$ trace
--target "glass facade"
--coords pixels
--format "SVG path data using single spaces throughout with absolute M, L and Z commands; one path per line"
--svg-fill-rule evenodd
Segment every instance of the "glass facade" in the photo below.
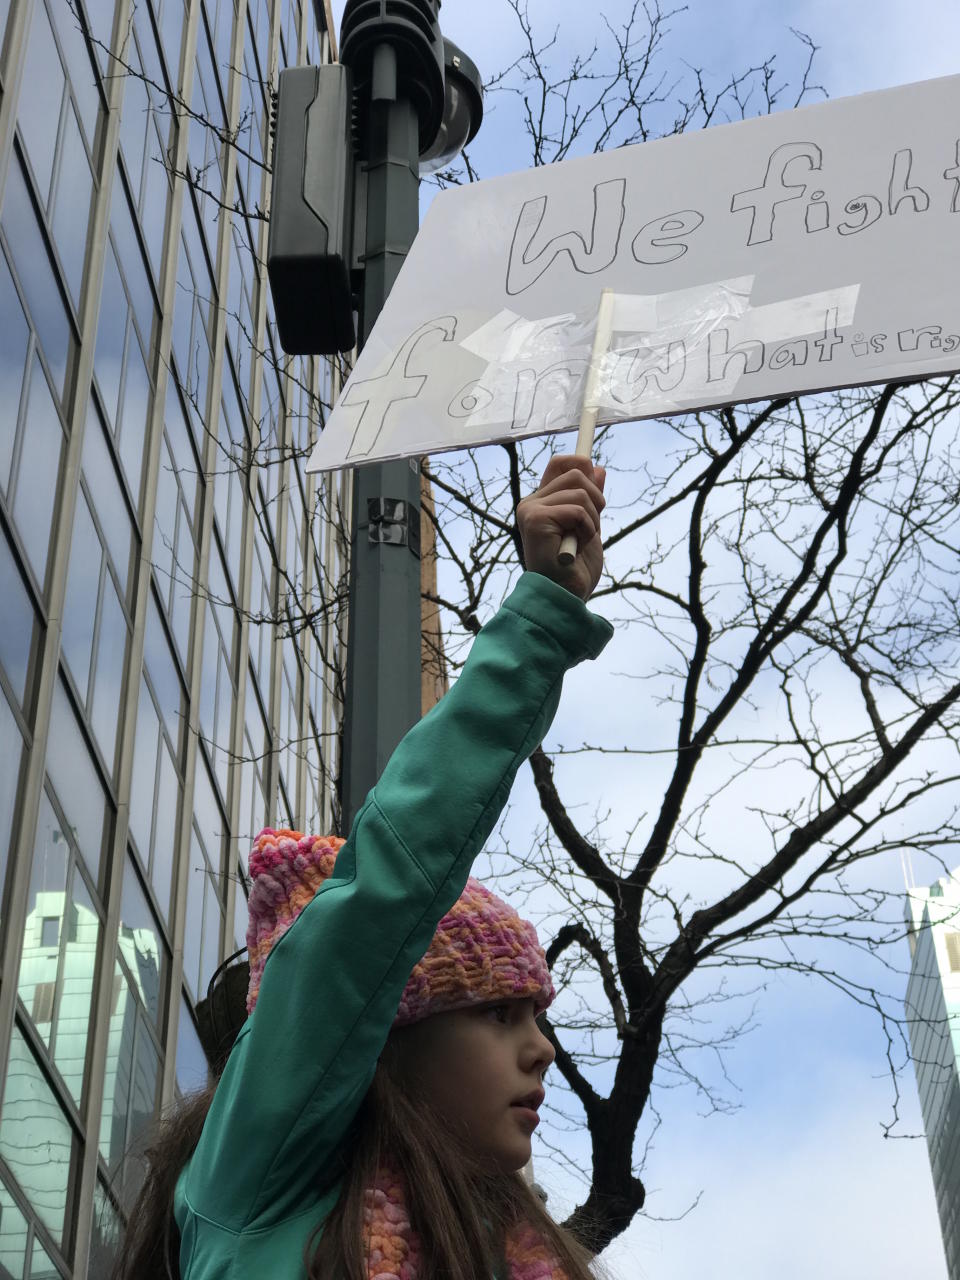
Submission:
M 302 465 L 335 392 L 333 368 L 325 361 L 285 358 L 279 350 L 265 273 L 269 93 L 282 66 L 329 60 L 328 5 L 306 0 L 0 0 L 0 750 L 0 1276 L 104 1278 L 143 1170 L 131 1153 L 159 1110 L 207 1079 L 195 1013 L 217 964 L 243 944 L 246 928 L 247 850 L 261 826 L 292 822 L 314 831 L 336 831 L 335 758 L 341 711 L 349 477 L 306 477 Z
M 950 1280 L 960 1280 L 960 877 L 940 879 L 928 890 L 911 888 L 907 898 L 906 917 L 911 954 L 911 968 L 905 1004 L 911 1047 L 949 1275 Z

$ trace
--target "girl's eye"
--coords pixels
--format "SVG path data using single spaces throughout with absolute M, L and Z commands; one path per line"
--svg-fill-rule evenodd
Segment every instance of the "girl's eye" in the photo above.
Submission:
M 509 1008 L 507 1004 L 503 1003 L 497 1005 L 489 1006 L 487 1010 L 488 1015 L 494 1020 L 502 1024 L 506 1024 L 509 1020 Z

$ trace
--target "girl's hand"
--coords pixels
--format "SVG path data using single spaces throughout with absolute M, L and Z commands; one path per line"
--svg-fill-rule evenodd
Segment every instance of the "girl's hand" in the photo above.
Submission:
M 604 507 L 605 468 L 594 465 L 587 459 L 569 455 L 554 455 L 548 463 L 537 491 L 522 500 L 517 507 L 517 520 L 524 549 L 526 568 L 549 578 L 584 600 L 588 599 L 596 586 L 602 570 L 603 558 L 600 531 L 600 513 Z M 558 559 L 561 541 L 566 533 L 574 533 L 578 540 L 578 551 L 573 564 L 562 566 Z

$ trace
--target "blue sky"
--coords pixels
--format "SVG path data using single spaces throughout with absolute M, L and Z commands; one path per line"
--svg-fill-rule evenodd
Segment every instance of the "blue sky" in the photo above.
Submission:
M 925 1144 L 916 1138 L 883 1139 L 881 1124 L 891 1115 L 892 1087 L 885 1069 L 883 1038 L 876 1020 L 822 984 L 776 977 L 757 998 L 755 1029 L 739 1043 L 728 1064 L 735 1111 L 705 1116 L 694 1091 L 683 1089 L 660 1095 L 662 1123 L 644 1175 L 648 1190 L 648 1209 L 607 1253 L 612 1280 L 771 1280 L 884 1280 L 899 1276 L 946 1280 Z M 695 0 L 673 18 L 661 68 L 671 76 L 684 75 L 684 60 L 717 79 L 775 53 L 784 79 L 794 79 L 804 55 L 789 28 L 804 30 L 820 47 L 814 76 L 834 98 L 953 73 L 960 44 L 960 5 L 950 0 Z M 515 25 L 505 0 L 444 0 L 441 26 L 490 75 L 519 53 Z M 568 744 L 622 729 L 597 723 L 596 708 L 617 661 L 604 658 L 596 669 L 581 668 L 570 678 L 552 742 Z M 531 0 L 530 12 L 540 31 L 558 30 L 557 59 L 592 42 L 597 12 L 606 12 L 613 22 L 627 10 L 624 0 L 590 4 Z M 511 103 L 495 99 L 471 154 L 482 176 L 493 176 L 530 163 Z M 520 841 L 540 817 L 532 785 L 521 776 L 505 830 Z M 537 1169 L 557 1214 L 574 1202 L 578 1186 L 564 1169 L 543 1157 Z M 603 798 L 616 811 L 636 787 L 630 774 L 605 764 Z M 902 1075 L 902 1134 L 919 1134 L 920 1123 L 912 1071 Z M 562 1138 L 572 1158 L 587 1163 L 583 1141 L 574 1134 Z M 899 867 L 890 865 L 881 874 L 891 888 L 902 882 Z M 698 1206 L 681 1220 L 675 1220 L 700 1196 Z M 338 23 L 344 5 L 333 3 Z

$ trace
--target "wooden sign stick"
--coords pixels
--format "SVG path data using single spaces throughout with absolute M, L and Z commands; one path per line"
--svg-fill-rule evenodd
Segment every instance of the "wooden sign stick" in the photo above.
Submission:
M 609 346 L 612 333 L 614 302 L 614 291 L 606 288 L 602 291 L 598 311 L 597 324 L 591 358 L 586 380 L 575 455 L 579 457 L 591 458 L 599 408 L 595 403 L 595 389 L 600 366 Z M 575 534 L 566 534 L 562 540 L 558 558 L 561 565 L 568 566 L 575 560 L 578 549 L 578 541 Z

